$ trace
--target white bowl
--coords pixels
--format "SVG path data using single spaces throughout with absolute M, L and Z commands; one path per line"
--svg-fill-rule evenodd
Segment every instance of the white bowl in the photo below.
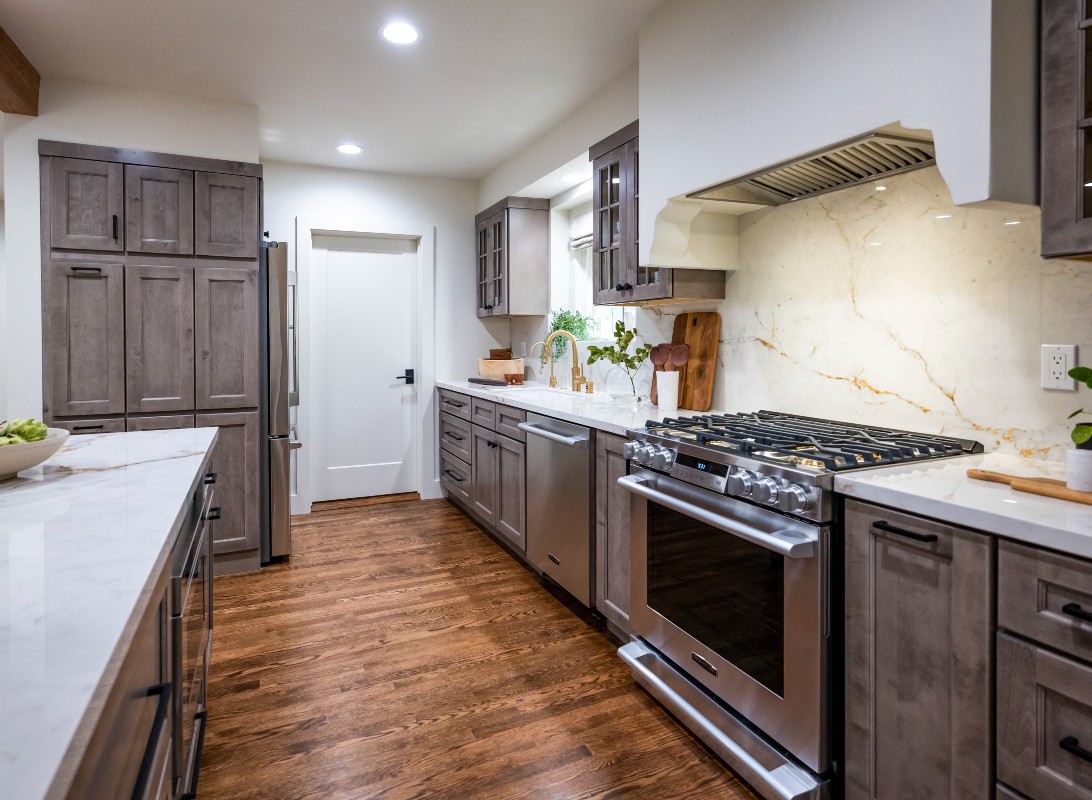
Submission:
M 12 478 L 19 472 L 41 464 L 52 456 L 63 446 L 70 434 L 67 430 L 55 428 L 47 428 L 47 437 L 41 440 L 27 443 L 0 446 L 0 481 Z

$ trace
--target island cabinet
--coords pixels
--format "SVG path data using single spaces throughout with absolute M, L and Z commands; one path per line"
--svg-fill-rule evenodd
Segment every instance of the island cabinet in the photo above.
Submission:
M 440 388 L 440 483 L 449 498 L 469 513 L 488 530 L 520 553 L 526 552 L 526 455 L 524 433 L 517 426 L 526 419 L 525 411 Z
M 1087 65 L 1087 55 L 1092 43 L 1092 5 L 1080 0 L 1042 0 L 1040 89 L 1041 215 L 1041 254 L 1045 256 L 1092 256 L 1092 72 Z
M 635 122 L 588 148 L 593 165 L 593 302 L 598 305 L 682 302 L 686 300 L 723 299 L 725 295 L 725 274 L 715 270 L 669 269 L 653 265 L 640 265 L 638 254 L 639 168 L 639 123 Z
M 992 740 L 995 546 L 990 536 L 850 499 L 845 505 L 845 800 L 916 798 L 959 800 L 994 796 Z
M 627 462 L 623 450 L 626 438 L 599 431 L 596 437 L 595 478 L 596 520 L 596 608 L 608 622 L 614 633 L 624 640 L 628 640 L 631 630 L 629 619 L 630 604 L 629 585 L 630 574 L 629 559 L 629 494 L 618 485 L 618 479 L 627 475 Z
M 172 702 L 176 688 L 173 684 L 171 639 L 169 625 L 171 616 L 170 593 L 170 561 L 165 547 L 160 567 L 148 585 L 134 614 L 136 621 L 128 647 L 117 656 L 116 672 L 104 677 L 104 693 L 96 720 L 64 795 L 67 800 L 99 800 L 106 798 L 171 799 L 173 795 L 172 755 Z
M 549 200 L 523 197 L 508 197 L 475 216 L 476 303 L 478 317 L 536 315 L 546 315 L 549 311 L 549 285 L 550 263 L 549 238 Z
M 43 417 L 48 424 L 78 433 L 163 429 L 196 424 L 224 424 L 227 428 L 220 450 L 224 523 L 217 536 L 217 571 L 259 567 L 258 410 L 260 399 L 259 264 L 261 165 L 57 142 L 41 141 L 39 146 L 42 205 Z

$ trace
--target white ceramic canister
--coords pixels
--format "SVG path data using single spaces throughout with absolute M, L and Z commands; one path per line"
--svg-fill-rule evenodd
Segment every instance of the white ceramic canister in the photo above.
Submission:
M 1068 488 L 1079 491 L 1092 492 L 1092 449 L 1084 449 L 1072 448 L 1067 451 L 1067 477 L 1066 484 Z
M 674 371 L 663 371 L 656 374 L 658 397 L 658 408 L 664 414 L 675 414 L 678 410 L 679 384 L 679 373 Z

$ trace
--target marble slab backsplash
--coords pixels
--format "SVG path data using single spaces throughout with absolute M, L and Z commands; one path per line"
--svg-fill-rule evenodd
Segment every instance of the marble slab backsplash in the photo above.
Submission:
M 935 167 L 886 179 L 883 192 L 871 184 L 744 215 L 740 220 L 740 269 L 728 278 L 726 301 L 684 309 L 716 309 L 723 317 L 714 407 L 735 411 L 771 409 L 981 440 L 987 449 L 1052 460 L 1063 460 L 1071 427 L 1065 418 L 1078 407 L 1092 407 L 1092 391 L 1062 392 L 1040 389 L 1040 344 L 1078 344 L 1078 361 L 1092 365 L 1092 263 L 1039 258 L 1040 215 L 1035 207 L 1009 212 L 953 206 L 945 183 Z M 639 331 L 648 339 L 668 339 L 678 307 L 641 309 L 637 314 Z
M 739 221 L 740 268 L 728 277 L 725 301 L 635 309 L 638 332 L 650 343 L 670 340 L 675 315 L 685 310 L 716 310 L 723 316 L 714 409 L 737 411 L 768 409 L 976 439 L 989 450 L 1060 461 L 1070 445 L 1068 415 L 1079 407 L 1092 407 L 1092 391 L 1063 392 L 1040 389 L 1040 344 L 1077 344 L 1079 363 L 1092 366 L 1092 262 L 1039 258 L 1040 223 L 1037 207 L 1010 211 L 955 207 L 938 169 L 930 168 L 887 179 L 882 192 L 871 184 L 744 215 Z M 546 331 L 546 317 L 512 320 L 512 343 L 541 341 Z M 620 391 L 616 374 L 608 381 L 605 367 L 597 363 L 588 372 L 599 388 Z M 560 384 L 568 385 L 569 355 L 556 365 Z M 637 390 L 646 393 L 650 377 L 645 366 Z

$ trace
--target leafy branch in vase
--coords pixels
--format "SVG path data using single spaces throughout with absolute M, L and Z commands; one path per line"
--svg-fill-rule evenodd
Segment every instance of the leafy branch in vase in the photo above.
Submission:
M 602 347 L 594 346 L 588 346 L 588 366 L 603 358 L 623 369 L 630 381 L 633 394 L 636 395 L 635 376 L 642 364 L 647 360 L 652 349 L 651 345 L 645 344 L 636 348 L 632 354 L 628 352 L 638 334 L 636 328 L 626 330 L 623 321 L 617 321 L 614 330 L 615 345 Z

